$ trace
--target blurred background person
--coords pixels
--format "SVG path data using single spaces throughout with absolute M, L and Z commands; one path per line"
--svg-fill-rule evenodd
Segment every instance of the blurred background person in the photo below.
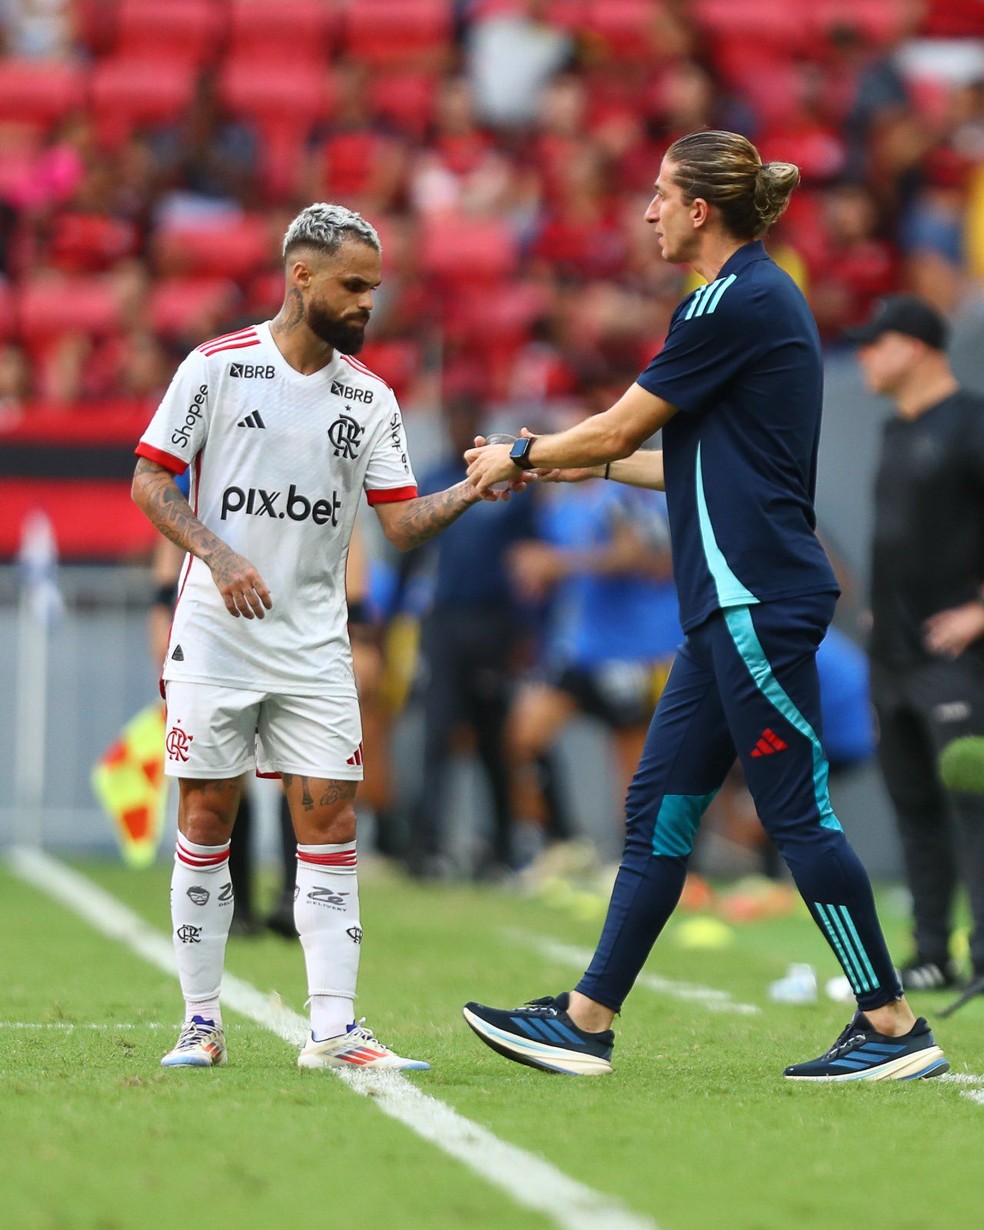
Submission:
M 948 326 L 941 313 L 920 297 L 903 295 L 886 298 L 853 337 L 868 388 L 892 400 L 895 413 L 885 425 L 874 496 L 870 641 L 872 693 L 879 720 L 879 761 L 896 813 L 912 900 L 914 953 L 900 972 L 904 987 L 930 991 L 954 986 L 961 976 L 951 950 L 958 884 L 966 886 L 972 917 L 970 948 L 974 979 L 984 976 L 984 796 L 945 789 L 938 768 L 940 752 L 957 737 L 984 734 L 984 397 L 960 387 L 947 358 Z
M 627 488 L 617 483 L 546 486 L 538 495 L 537 539 L 514 547 L 508 563 L 515 586 L 526 601 L 538 604 L 543 612 L 536 679 L 521 686 L 508 725 L 509 758 L 515 780 L 515 808 L 518 818 L 540 822 L 548 848 L 533 869 L 534 876 L 561 870 L 567 854 L 550 846 L 579 837 L 562 783 L 563 775 L 555 744 L 572 719 L 582 714 L 600 722 L 611 733 L 616 815 L 641 754 L 651 716 L 681 637 L 672 571 L 664 495 L 660 492 Z M 575 846 L 569 855 L 583 857 Z
M 502 879 L 515 867 L 510 790 L 511 769 L 505 747 L 505 726 L 526 644 L 526 617 L 508 573 L 507 561 L 513 549 L 534 535 L 532 495 L 526 491 L 503 501 L 483 502 L 448 528 L 442 536 L 410 556 L 401 581 L 405 588 L 415 570 L 432 565 L 432 591 L 420 621 L 419 678 L 424 727 L 423 768 L 419 795 L 412 809 L 406 861 L 411 875 L 424 879 L 447 878 L 459 871 L 450 852 L 449 783 L 454 758 L 469 738 L 482 770 L 491 806 L 492 826 L 467 871 L 478 879 Z M 422 478 L 419 489 L 424 495 L 465 478 L 464 451 L 484 429 L 480 399 L 454 398 L 445 407 L 446 457 Z

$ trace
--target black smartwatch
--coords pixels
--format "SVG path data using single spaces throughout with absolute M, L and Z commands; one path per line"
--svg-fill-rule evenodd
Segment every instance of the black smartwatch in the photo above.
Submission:
M 510 450 L 509 457 L 519 469 L 526 471 L 534 468 L 534 464 L 529 455 L 532 446 L 534 442 L 534 437 L 521 437 L 516 439 Z

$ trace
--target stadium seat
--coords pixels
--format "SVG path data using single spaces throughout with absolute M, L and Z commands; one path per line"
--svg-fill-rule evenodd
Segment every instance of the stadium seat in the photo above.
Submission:
M 234 117 L 250 125 L 262 140 L 260 178 L 268 200 L 289 195 L 296 188 L 307 142 L 315 126 L 329 114 L 336 94 L 334 79 L 320 64 L 306 62 L 255 61 L 248 57 L 230 56 L 221 70 L 218 86 L 219 97 L 226 110 Z
M 374 115 L 390 126 L 418 139 L 423 137 L 433 116 L 438 79 L 432 74 L 388 72 L 378 75 L 372 82 L 369 89 L 370 106 Z
M 420 365 L 420 349 L 416 342 L 404 339 L 398 340 L 392 339 L 367 343 L 358 356 L 358 361 L 362 363 L 378 376 L 395 391 L 398 397 L 403 396 Z
M 652 59 L 653 49 L 650 39 L 650 26 L 658 7 L 652 0 L 587 0 L 582 20 L 581 34 L 588 37 L 594 54 L 600 54 L 607 60 L 629 60 Z
M 97 63 L 92 70 L 92 110 L 97 132 L 102 140 L 111 144 L 124 140 L 132 130 L 178 120 L 190 105 L 195 91 L 196 71 L 193 64 L 172 59 L 145 61 L 127 58 L 111 57 Z
M 121 0 L 117 10 L 115 54 L 119 57 L 145 61 L 178 60 L 189 62 L 198 66 L 215 61 L 224 44 L 225 6 L 213 0 L 169 0 L 163 4 L 155 0 Z
M 296 65 L 304 60 L 325 65 L 330 60 L 337 38 L 339 22 L 334 6 L 322 0 L 277 0 L 265 3 L 260 0 L 231 0 L 229 54 L 235 58 L 243 58 L 260 63 L 275 61 L 282 64 Z
M 213 224 L 178 223 L 158 228 L 153 237 L 152 252 L 155 269 L 160 274 L 228 277 L 237 280 L 246 279 L 279 257 L 279 237 L 265 214 L 244 215 L 238 222 Z
M 813 49 L 814 30 L 808 18 L 807 9 L 787 0 L 744 0 L 739 4 L 731 0 L 694 0 L 694 22 L 717 43 L 723 42 L 729 45 L 737 39 L 751 46 L 776 48 L 790 58 L 800 51 L 809 54 Z
M 590 0 L 547 0 L 545 7 L 545 19 L 549 25 L 576 34 L 583 29 Z
M 235 307 L 241 296 L 233 280 L 223 277 L 186 277 L 176 276 L 159 279 L 151 289 L 148 307 L 148 320 L 154 332 L 167 339 L 184 339 L 215 336 L 223 321 Z
M 19 322 L 21 338 L 34 355 L 42 353 L 65 333 L 78 332 L 95 336 L 116 332 L 122 324 L 122 307 L 117 283 L 104 274 L 66 276 L 43 272 L 26 280 L 20 289 Z
M 449 60 L 452 48 L 453 31 L 452 6 L 444 0 L 359 0 L 345 8 L 343 22 L 343 45 L 351 57 L 371 67 L 402 65 L 406 68 L 429 68 L 437 70 L 445 66 Z
M 27 124 L 46 130 L 83 105 L 86 100 L 86 73 L 77 65 L 61 62 L 4 59 L 0 61 L 0 120 Z
M 457 217 L 443 218 L 428 220 L 422 228 L 419 258 L 421 274 L 435 278 L 442 283 L 450 283 L 481 280 L 487 281 L 505 278 L 514 272 L 519 261 L 514 238 L 506 224 L 498 220 Z
M 106 271 L 119 261 L 137 253 L 140 240 L 138 229 L 132 221 L 99 214 L 68 210 L 56 213 L 52 219 L 49 243 L 49 259 L 54 268 L 66 273 L 92 273 Z

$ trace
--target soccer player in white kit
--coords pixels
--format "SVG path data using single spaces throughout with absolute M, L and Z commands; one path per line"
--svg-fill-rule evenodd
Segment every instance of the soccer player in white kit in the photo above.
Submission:
M 344 564 L 363 490 L 388 539 L 401 550 L 416 547 L 448 525 L 482 497 L 468 481 L 426 497 L 418 497 L 397 400 L 389 387 L 353 357 L 361 347 L 382 272 L 378 233 L 364 218 L 340 205 L 319 203 L 306 207 L 292 222 L 284 238 L 285 300 L 275 318 L 205 343 L 186 356 L 138 446 L 132 498 L 162 533 L 187 551 L 163 672 L 167 704 L 166 772 L 180 781 L 178 832 L 171 888 L 172 934 L 187 1015 L 177 1044 L 161 1061 L 166 1066 L 214 1067 L 227 1061 L 219 995 L 233 903 L 227 856 L 243 771 L 281 776 L 298 842 L 295 923 L 304 949 L 312 1032 L 297 1061 L 301 1067 L 428 1068 L 428 1063 L 397 1056 L 355 1018 L 354 1005 L 362 930 L 358 905 L 355 794 L 363 775 L 360 716 L 347 629 Z M 190 466 L 191 482 L 187 500 L 173 481 Z

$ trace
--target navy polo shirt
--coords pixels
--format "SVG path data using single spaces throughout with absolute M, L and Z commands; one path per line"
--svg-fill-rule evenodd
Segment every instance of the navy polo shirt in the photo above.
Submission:
M 674 313 L 663 350 L 638 378 L 639 385 L 678 408 L 662 433 L 668 509 L 682 627 L 689 631 L 718 609 L 823 592 L 839 592 L 832 569 L 816 536 L 814 502 L 822 397 L 822 354 L 815 322 L 799 289 L 756 241 L 743 246 L 724 264 L 717 278 L 681 301 Z

